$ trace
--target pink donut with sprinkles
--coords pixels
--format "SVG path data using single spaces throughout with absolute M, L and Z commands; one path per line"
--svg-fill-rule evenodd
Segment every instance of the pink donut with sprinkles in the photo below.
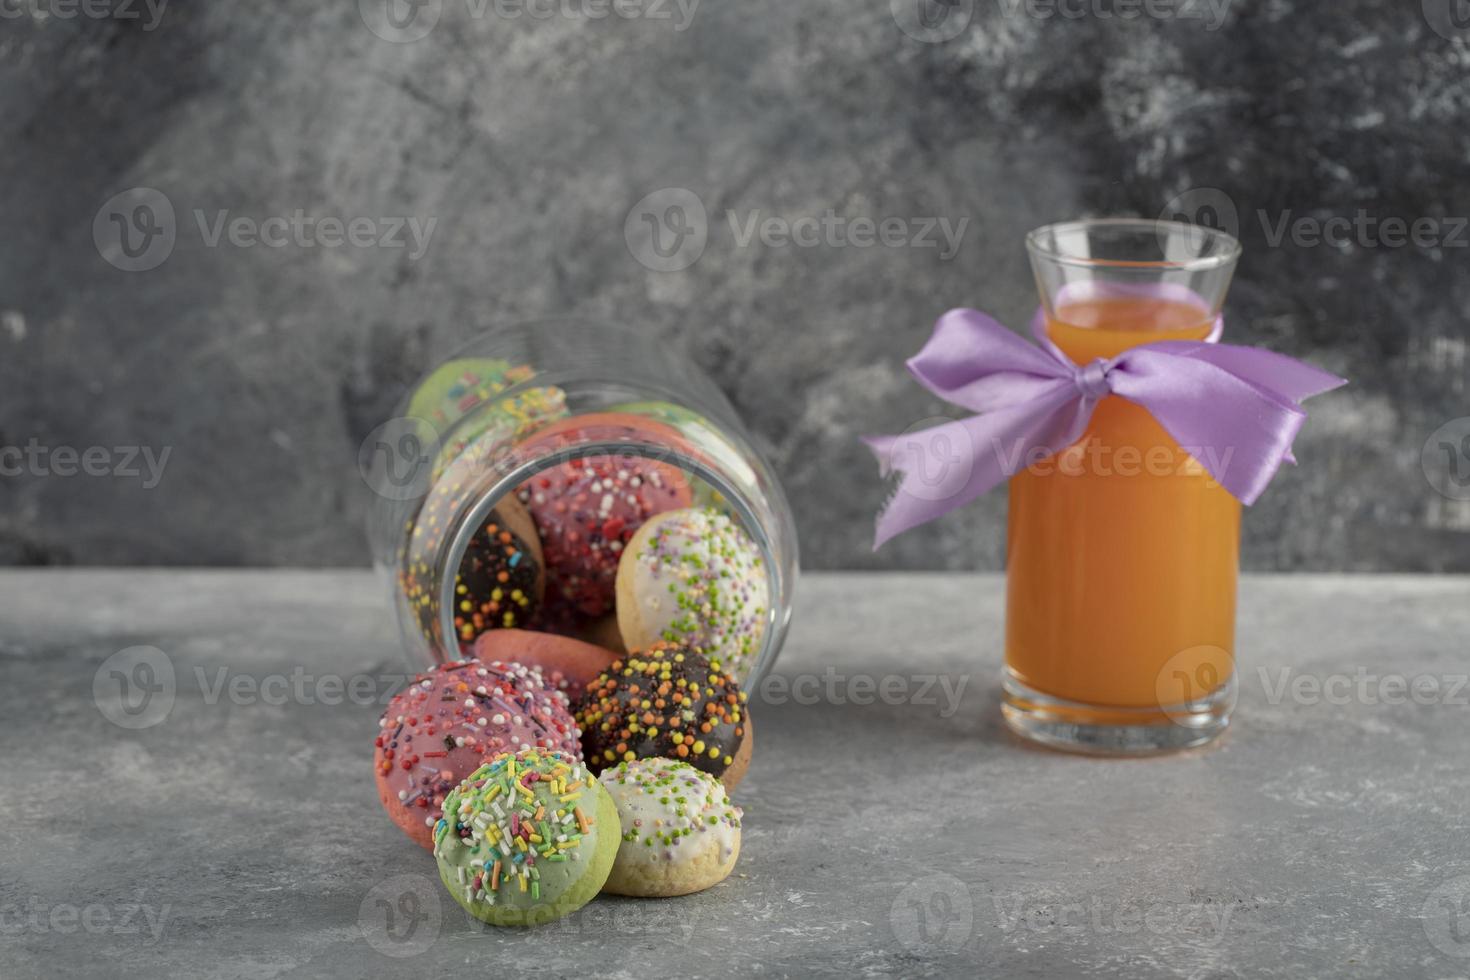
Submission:
M 540 536 L 546 565 L 547 583 L 542 624 L 551 631 L 578 633 L 614 609 L 616 574 L 623 549 L 645 521 L 654 515 L 691 506 L 692 490 L 688 475 L 676 466 L 628 453 L 583 457 L 551 466 L 527 480 L 516 492 L 530 512 Z M 621 442 L 657 446 L 695 456 L 697 452 L 679 432 L 657 421 L 623 413 L 599 413 L 551 424 L 534 435 L 526 451 L 555 452 L 594 442 Z
M 425 849 L 431 849 L 433 824 L 441 817 L 444 798 L 459 782 L 497 754 L 535 748 L 560 751 L 580 760 L 582 756 L 578 729 L 570 712 L 566 695 L 547 682 L 539 668 L 495 661 L 469 660 L 444 664 L 417 676 L 410 685 L 391 700 L 380 721 L 375 744 L 374 765 L 380 800 L 392 821 Z

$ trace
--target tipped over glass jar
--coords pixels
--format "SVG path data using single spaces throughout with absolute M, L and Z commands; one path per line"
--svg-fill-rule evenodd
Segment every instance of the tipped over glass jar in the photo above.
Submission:
M 375 495 L 368 531 L 375 564 L 388 578 L 405 647 L 424 666 L 472 655 L 483 635 L 515 628 L 563 635 L 621 652 L 668 640 L 703 652 L 752 690 L 775 660 L 788 629 L 798 568 L 796 533 L 788 502 L 772 470 L 713 381 L 678 352 L 619 326 L 557 318 L 493 329 L 470 342 L 414 385 L 394 418 L 374 431 L 363 444 L 359 464 Z

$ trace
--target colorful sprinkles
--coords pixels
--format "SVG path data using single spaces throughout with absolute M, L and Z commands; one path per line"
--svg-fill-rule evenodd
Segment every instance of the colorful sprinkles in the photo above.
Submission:
M 761 554 L 747 533 L 728 516 L 709 507 L 665 514 L 648 528 L 649 534 L 639 543 L 632 576 L 633 596 L 626 597 L 639 604 L 635 615 L 645 629 L 667 641 L 686 645 L 724 664 L 735 677 L 742 679 L 753 665 L 765 633 L 770 590 Z
M 542 865 L 580 861 L 583 842 L 596 823 L 583 806 L 583 795 L 597 783 L 575 756 L 555 751 L 526 750 L 516 754 L 501 754 L 472 773 L 446 798 L 443 817 L 435 824 L 435 858 L 448 856 L 447 842 L 455 842 L 467 852 L 454 851 L 455 881 L 465 903 L 479 902 L 495 906 L 509 892 L 519 893 L 533 901 L 541 901 Z
M 397 557 L 397 582 L 406 608 L 413 614 L 430 645 L 453 648 L 452 639 L 439 637 L 442 621 L 440 599 L 436 591 L 438 554 L 452 519 L 482 484 L 486 466 L 498 459 L 514 441 L 566 415 L 565 392 L 553 386 L 525 387 L 536 375 L 532 368 L 497 359 L 470 359 L 441 369 L 422 383 L 410 402 L 409 415 L 432 422 L 437 434 L 454 433 L 439 450 L 434 463 L 432 485 L 420 508 L 405 521 L 406 540 Z M 523 622 L 533 612 L 527 609 L 518 616 Z
M 375 745 L 375 764 L 386 802 L 397 801 L 400 807 L 423 813 L 422 824 L 430 828 L 439 819 L 444 801 L 463 776 L 497 754 L 528 749 L 557 750 L 574 759 L 580 757 L 580 742 L 565 694 L 548 686 L 539 668 L 495 662 L 464 661 L 445 664 L 416 677 L 407 689 L 394 697 L 381 719 Z
M 602 772 L 598 780 L 608 789 L 619 808 L 623 842 L 648 850 L 647 859 L 673 862 L 696 859 L 708 833 L 721 837 L 722 860 L 732 855 L 735 841 L 733 831 L 740 828 L 743 811 L 731 804 L 724 786 L 714 777 L 685 762 L 660 757 L 623 762 Z M 680 847 L 682 841 L 691 838 L 696 847 Z
M 438 433 L 449 433 L 461 420 L 487 402 L 498 400 L 493 410 L 468 423 L 465 431 L 455 431 L 453 438 L 441 447 L 434 475 L 436 479 L 471 443 L 481 438 L 488 431 L 502 440 L 508 430 L 521 436 L 548 421 L 566 416 L 565 393 L 553 386 L 523 387 L 512 395 L 507 392 L 534 379 L 537 372 L 528 365 L 514 365 L 502 359 L 474 358 L 445 364 L 415 392 L 410 404 L 409 415 L 431 421 Z
M 621 762 L 658 756 L 685 761 L 717 777 L 730 767 L 746 735 L 746 696 L 732 676 L 723 672 L 718 662 L 677 644 L 661 642 L 614 662 L 607 670 L 589 684 L 576 710 L 576 720 L 582 730 L 584 757 L 595 772 Z
M 614 608 L 617 567 L 626 544 L 649 517 L 668 510 L 687 507 L 692 497 L 688 480 L 681 471 L 664 463 L 633 457 L 596 456 L 560 463 L 541 472 L 522 485 L 516 493 L 530 511 L 542 543 L 548 578 L 545 608 L 548 625 L 556 629 L 568 629 L 604 615 Z
M 541 563 L 532 547 L 510 528 L 497 509 L 468 547 L 456 578 L 454 623 L 460 643 L 469 644 L 488 629 L 522 627 L 534 617 L 538 609 L 543 588 Z

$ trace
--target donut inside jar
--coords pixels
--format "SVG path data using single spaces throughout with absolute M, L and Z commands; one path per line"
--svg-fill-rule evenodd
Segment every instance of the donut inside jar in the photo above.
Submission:
M 669 420 L 619 410 L 557 420 L 530 434 L 518 447 L 519 454 L 541 464 L 498 502 L 469 541 L 459 565 L 455 587 L 454 634 L 462 655 L 476 656 L 485 634 L 507 628 L 570 637 L 619 654 L 661 643 L 678 643 L 704 654 L 719 668 L 746 678 L 760 650 L 770 606 L 765 558 L 727 506 L 725 497 L 693 467 L 701 453 Z M 661 447 L 658 453 L 633 451 L 649 445 Z
M 680 392 L 665 352 L 576 332 L 574 348 L 549 350 L 548 334 L 511 333 L 539 358 L 563 365 L 562 370 L 532 369 L 535 359 L 464 357 L 435 372 L 415 396 L 414 414 L 430 417 L 432 466 L 423 500 L 389 509 L 386 536 L 396 547 L 390 564 L 405 642 L 429 664 L 485 654 L 499 660 L 525 646 L 529 659 L 544 654 L 570 678 L 592 676 L 615 657 L 665 642 L 698 652 L 748 687 L 771 662 L 785 633 L 796 566 L 791 514 L 772 471 L 751 445 L 712 384 Z M 561 651 L 556 640 L 579 641 Z

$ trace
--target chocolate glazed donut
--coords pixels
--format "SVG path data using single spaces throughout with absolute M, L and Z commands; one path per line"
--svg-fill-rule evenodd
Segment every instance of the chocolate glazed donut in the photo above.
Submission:
M 745 695 L 734 678 L 697 652 L 672 643 L 661 642 L 617 660 L 589 684 L 577 707 L 576 720 L 583 733 L 584 758 L 593 772 L 637 758 L 663 757 L 681 760 L 721 779 L 728 788 L 737 784 L 748 767 L 752 749 L 752 733 Z

